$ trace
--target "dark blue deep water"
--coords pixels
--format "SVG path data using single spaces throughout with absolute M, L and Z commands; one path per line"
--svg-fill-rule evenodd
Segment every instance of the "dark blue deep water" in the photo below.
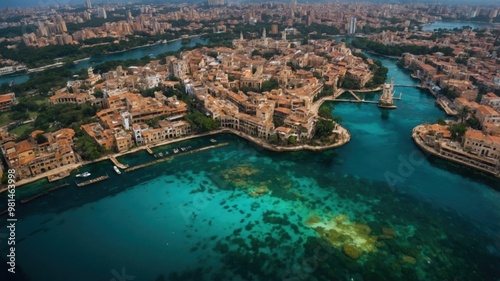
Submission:
M 17 238 L 17 276 L 36 281 L 185 280 L 498 280 L 500 276 L 500 208 L 499 181 L 483 174 L 424 155 L 416 148 L 410 137 L 412 128 L 423 122 L 432 122 L 445 115 L 435 104 L 432 95 L 415 88 L 402 87 L 395 90 L 403 96 L 396 110 L 380 109 L 373 104 L 336 103 L 333 114 L 344 118 L 343 124 L 352 134 L 351 142 L 340 148 L 322 152 L 275 153 L 263 150 L 233 135 L 216 135 L 216 139 L 227 146 L 175 158 L 165 162 L 118 176 L 113 171 L 111 162 L 102 162 L 82 168 L 79 172 L 90 171 L 95 176 L 107 173 L 111 178 L 98 184 L 77 188 L 69 178 L 69 186 L 18 207 Z M 390 68 L 389 77 L 394 77 L 396 84 L 417 85 L 404 70 L 397 68 L 394 60 L 380 59 Z M 25 197 L 54 185 L 42 181 L 18 188 L 18 197 Z M 155 159 L 144 151 L 119 158 L 121 162 L 135 165 Z M 178 146 L 204 147 L 211 144 L 207 137 L 155 149 L 155 152 L 170 150 Z M 2 218 L 1 243 L 2 259 L 6 250 L 6 228 Z M 268 189 L 269 193 L 257 198 L 249 195 L 257 188 Z M 367 94 L 365 99 L 376 99 L 376 94 Z

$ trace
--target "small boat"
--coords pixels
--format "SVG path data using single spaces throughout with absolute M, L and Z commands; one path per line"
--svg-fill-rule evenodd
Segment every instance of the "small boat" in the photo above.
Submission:
M 164 153 L 165 157 L 167 155 L 169 155 L 169 153 L 170 152 L 166 151 Z
M 210 139 L 211 144 L 212 143 L 216 143 L 218 141 L 216 140 L 212 138 L 213 139 Z
M 91 173 L 87 172 L 85 172 L 81 174 L 77 174 L 76 177 L 87 177 L 91 175 Z
M 154 154 L 154 157 L 157 158 L 158 156 L 158 154 Z
M 187 150 L 185 149 L 187 148 L 181 147 L 181 151 L 183 151 L 183 152 Z
M 179 149 L 175 148 L 174 150 L 173 148 L 173 151 L 175 154 L 179 152 Z
M 163 153 L 161 152 L 159 152 L 159 157 L 163 157 Z
M 121 174 L 121 172 L 117 166 L 115 166 L 117 165 L 113 166 L 113 168 L 117 174 Z
M 189 149 L 190 149 L 193 147 L 191 146 L 186 147 Z

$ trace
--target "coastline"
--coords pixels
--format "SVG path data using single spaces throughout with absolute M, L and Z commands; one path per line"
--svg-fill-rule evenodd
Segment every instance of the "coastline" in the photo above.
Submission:
M 43 71 L 47 69 L 60 67 L 65 64 L 61 62 L 55 62 L 55 63 L 25 70 L 19 73 L 11 73 L 0 76 L 1 77 L 8 77 L 6 76 L 16 77 L 32 73 L 37 72 Z M 106 53 L 103 55 L 109 55 L 121 53 L 137 49 L 155 46 L 164 43 L 158 42 L 154 42 L 156 43 L 147 44 L 134 47 L 118 51 Z M 190 38 L 200 37 L 208 33 L 204 33 L 200 34 L 192 35 L 184 38 L 180 37 L 172 40 L 167 41 L 167 45 L 170 42 L 176 41 L 187 38 L 192 39 Z M 87 57 L 82 59 L 73 60 L 73 64 L 77 64 L 80 62 L 92 59 L 92 55 L 91 57 Z
M 493 176 L 500 179 L 500 173 L 499 166 L 497 166 L 496 170 L 492 170 L 484 168 L 480 166 L 448 156 L 441 153 L 426 144 L 422 140 L 417 132 L 416 134 L 416 130 L 420 125 L 413 129 L 412 134 L 412 138 L 415 144 L 421 149 L 425 152 L 439 158 L 462 165 Z M 461 157 L 471 157 L 478 158 L 477 161 L 481 160 L 486 161 L 474 155 L 468 155 L 462 154 Z M 457 155 L 458 157 L 458 152 L 455 152 Z M 452 156 L 451 152 L 448 153 Z
M 371 54 L 387 58 L 391 59 L 395 59 L 398 60 L 402 58 L 401 56 L 392 56 L 380 54 L 373 51 L 363 50 L 366 52 L 370 54 Z
M 74 62 L 72 63 L 76 64 L 83 61 L 90 60 L 91 58 L 92 57 L 87 57 L 85 58 L 72 61 Z
M 156 42 L 148 44 L 138 46 L 123 50 L 105 53 L 102 54 L 104 55 L 108 55 L 117 54 L 133 50 L 143 48 L 150 47 L 162 44 L 165 44 L 160 41 L 163 41 L 161 40 Z M 171 40 L 167 40 L 166 44 L 183 39 L 189 39 L 197 37 L 200 37 L 208 33 L 201 33 L 203 34 L 192 35 L 183 38 L 183 37 L 176 38 Z M 91 58 L 90 56 L 89 59 Z
M 204 133 L 191 135 L 179 138 L 167 140 L 149 145 L 140 146 L 124 152 L 107 155 L 95 160 L 89 161 L 83 161 L 73 164 L 64 166 L 54 170 L 33 177 L 20 180 L 16 182 L 16 188 L 46 178 L 47 180 L 52 177 L 60 175 L 65 175 L 57 179 L 62 179 L 68 177 L 71 172 L 86 165 L 108 160 L 112 162 L 111 158 L 117 158 L 121 156 L 133 153 L 150 148 L 162 146 L 187 140 L 197 138 L 223 133 L 231 133 L 250 141 L 260 147 L 277 152 L 287 152 L 304 150 L 315 151 L 320 151 L 339 147 L 350 141 L 351 135 L 345 128 L 337 124 L 337 131 L 339 131 L 342 137 L 336 143 L 323 146 L 300 145 L 292 146 L 280 146 L 272 145 L 264 141 L 241 132 L 232 129 L 226 128 Z M 8 188 L 2 188 L 0 192 L 1 193 L 5 192 Z M 52 179 L 51 181 L 56 181 Z

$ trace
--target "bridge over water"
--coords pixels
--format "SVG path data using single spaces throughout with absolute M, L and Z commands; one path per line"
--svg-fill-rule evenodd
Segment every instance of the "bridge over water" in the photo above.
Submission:
M 416 88 L 420 88 L 420 85 L 410 85 L 398 84 L 394 84 L 394 87 L 401 87 Z

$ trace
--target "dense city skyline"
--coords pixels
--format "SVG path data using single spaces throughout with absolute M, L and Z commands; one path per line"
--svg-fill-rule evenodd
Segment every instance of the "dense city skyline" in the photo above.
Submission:
M 20 0 L 16 1 L 4 1 L 0 2 L 0 8 L 30 7 L 58 5 L 84 5 L 85 0 Z M 154 0 L 144 1 L 112 0 L 96 0 L 91 2 L 98 4 L 107 3 L 135 3 L 152 4 L 190 2 L 200 3 L 201 2 L 207 2 L 200 0 L 190 0 L 186 1 L 176 0 Z M 414 2 L 430 3 L 451 5 L 462 4 L 472 4 L 468 1 L 462 0 L 444 0 L 440 1 L 430 0 L 420 0 L 408 1 L 397 0 L 393 1 L 390 1 L 396 4 L 407 4 Z M 494 5 L 498 3 L 496 0 L 479 0 L 472 3 L 475 5 Z M 366 1 L 352 0 L 343 0 L 342 2 L 380 2 L 385 3 L 385 1 L 377 0 Z M 237 0 L 231 2 L 264 2 L 258 0 L 254 1 Z M 330 2 L 326 0 L 317 0 L 315 1 L 306 1 L 309 2 Z M 273 1 L 276 2 L 289 2 L 287 1 Z M 305 1 L 298 1 L 299 3 Z

